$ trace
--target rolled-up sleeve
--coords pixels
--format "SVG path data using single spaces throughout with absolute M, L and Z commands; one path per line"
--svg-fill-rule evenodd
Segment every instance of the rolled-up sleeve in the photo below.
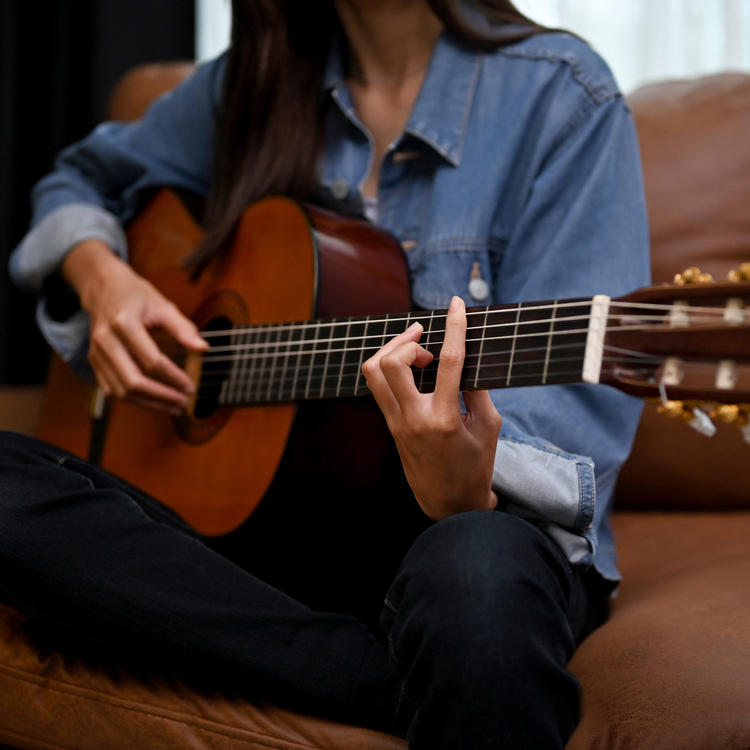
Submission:
M 55 170 L 36 185 L 32 196 L 34 209 L 31 229 L 10 257 L 10 275 L 20 287 L 43 296 L 36 314 L 42 331 L 52 346 L 68 361 L 75 359 L 86 344 L 88 329 L 85 313 L 76 312 L 64 320 L 53 319 L 43 295 L 46 281 L 56 272 L 67 253 L 85 239 L 100 239 L 123 259 L 127 259 L 127 245 L 123 227 L 139 209 L 145 196 L 153 188 L 167 186 L 201 195 L 206 195 L 211 175 L 214 124 L 219 100 L 223 57 L 198 68 L 191 77 L 155 102 L 140 121 L 133 123 L 111 122 L 102 124 L 86 138 L 63 151 L 56 161 Z

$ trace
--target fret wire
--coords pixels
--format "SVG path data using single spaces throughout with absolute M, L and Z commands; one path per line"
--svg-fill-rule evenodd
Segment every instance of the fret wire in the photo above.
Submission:
M 522 304 L 519 303 L 516 310 L 516 318 L 514 326 L 514 331 L 512 335 L 512 342 L 511 353 L 508 368 L 506 381 L 506 385 L 509 386 L 511 379 L 511 374 L 515 353 L 516 343 L 518 339 L 518 326 L 519 326 Z
M 290 345 L 291 333 L 288 329 L 283 329 L 287 337 L 284 343 L 286 344 L 286 351 L 282 357 L 283 361 L 282 369 L 278 385 L 278 396 L 280 401 L 283 394 L 283 388 L 289 363 L 289 359 L 288 355 L 290 351 L 291 343 Z
M 247 400 L 247 395 L 245 393 L 245 389 L 247 381 L 247 373 L 250 362 L 248 358 L 246 358 L 239 370 L 239 374 L 240 380 L 238 384 L 238 393 L 235 394 L 235 398 L 238 398 L 243 401 Z M 241 344 L 248 347 L 258 332 L 251 329 L 245 329 L 246 331 L 242 338 Z
M 391 314 L 386 314 L 385 319 L 385 323 L 384 323 L 380 346 L 378 348 L 380 349 L 384 347 L 386 343 L 387 332 L 388 324 L 391 320 Z
M 358 362 L 358 366 L 354 389 L 354 394 L 359 396 L 360 381 L 362 377 L 362 369 L 364 353 L 364 345 L 360 349 L 360 353 Z M 362 340 L 363 344 L 367 336 L 367 331 L 370 324 L 370 316 L 366 316 Z
M 244 391 L 247 369 L 249 365 L 249 361 L 246 357 L 238 369 L 238 381 L 233 400 L 244 401 L 245 396 Z M 253 329 L 244 329 L 244 333 L 241 334 L 240 339 L 240 346 L 247 348 L 254 334 Z
M 347 348 L 345 347 L 342 356 L 337 383 L 336 390 L 336 397 L 340 397 L 341 385 L 343 375 L 344 367 L 346 356 L 345 356 Z M 345 338 L 347 342 L 349 339 L 351 328 L 351 317 L 347 323 Z
M 315 365 L 315 358 L 317 347 L 317 340 L 320 333 L 321 325 L 319 322 L 315 328 L 315 335 L 312 341 L 312 346 L 310 358 L 310 365 L 308 369 L 306 385 L 304 395 L 305 400 L 309 399 L 309 392 L 311 384 L 311 377 L 313 368 Z
M 256 356 L 250 366 L 250 375 L 248 385 L 248 400 L 256 403 L 259 399 L 253 396 L 253 390 L 257 394 L 261 388 L 263 363 L 267 357 L 267 345 L 266 338 L 268 334 L 268 329 L 264 325 L 263 330 L 258 331 Z
M 547 351 L 545 359 L 543 375 L 542 380 L 542 384 L 546 384 L 549 366 L 550 353 L 551 353 L 552 338 L 554 334 L 554 330 L 555 316 L 557 308 L 555 306 L 552 312 L 552 319 L 550 322 L 550 331 L 547 346 Z
M 299 345 L 296 353 L 297 356 L 291 390 L 290 391 L 290 400 L 296 400 L 296 396 L 298 385 L 299 374 L 301 367 L 301 362 L 303 355 L 304 340 L 300 329 L 300 334 Z
M 273 356 L 271 362 L 267 388 L 266 391 L 266 400 L 270 399 L 272 387 L 275 381 L 274 376 L 276 372 L 276 364 L 278 360 L 280 340 L 281 335 L 284 329 L 278 326 L 275 330 L 276 335 L 275 340 Z
M 481 329 L 481 337 L 480 348 L 476 367 L 475 382 L 475 387 L 478 380 L 480 368 L 481 368 L 481 360 L 484 346 L 485 342 L 485 337 L 487 329 L 488 318 L 489 314 L 489 307 L 485 312 L 484 319 L 484 323 Z
M 320 395 L 322 398 L 325 385 L 330 357 L 331 352 L 331 348 L 329 346 L 325 351 L 325 357 L 324 361 L 322 377 L 321 378 Z M 333 336 L 333 328 L 336 323 L 335 317 L 332 321 L 330 331 Z
M 222 403 L 230 402 L 235 390 L 239 372 L 238 374 L 239 361 L 235 359 L 232 363 L 227 380 L 222 385 L 220 396 Z M 237 339 L 237 334 L 233 331 L 230 335 L 230 342 Z M 203 373 L 201 376 L 201 383 L 203 379 Z
M 233 395 L 233 400 L 243 400 L 244 396 L 243 392 L 245 380 L 246 380 L 245 375 L 249 363 L 246 358 L 240 365 L 238 369 L 238 379 L 234 394 Z M 245 329 L 245 332 L 240 335 L 239 340 L 239 345 L 246 348 L 249 344 L 253 333 L 251 329 Z
M 255 400 L 260 401 L 260 395 L 263 389 L 264 383 L 266 377 L 270 379 L 270 373 L 267 372 L 268 368 L 267 365 L 270 352 L 269 342 L 272 335 L 273 329 L 269 328 L 263 335 L 264 353 L 258 364 L 258 368 L 259 372 L 256 376 L 257 380 L 256 389 L 255 387 L 256 395 Z
M 432 329 L 435 316 L 435 312 L 433 309 L 430 313 L 428 327 L 427 331 L 425 332 L 426 336 L 424 346 L 429 352 L 429 345 L 431 342 Z M 422 368 L 422 372 L 420 376 L 420 382 L 418 386 L 418 389 L 421 393 L 424 382 L 424 378 L 425 372 L 427 368 Z

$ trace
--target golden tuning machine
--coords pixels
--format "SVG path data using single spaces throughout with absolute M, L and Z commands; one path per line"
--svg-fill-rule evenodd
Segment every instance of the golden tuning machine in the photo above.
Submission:
M 691 418 L 691 410 L 682 401 L 670 400 L 662 403 L 661 400 L 657 405 L 657 412 L 671 418 L 680 418 L 687 419 Z
M 730 271 L 728 275 L 728 280 L 735 282 L 744 281 L 750 280 L 750 263 L 744 263 L 738 268 L 740 269 Z
M 717 404 L 710 414 L 710 417 L 724 423 L 733 424 L 740 426 L 746 426 L 750 421 L 749 412 L 737 405 L 723 404 Z
M 694 266 L 687 269 L 680 274 L 676 274 L 673 280 L 675 284 L 682 285 L 698 283 L 708 283 L 714 280 L 712 275 L 708 273 L 702 273 L 699 268 Z

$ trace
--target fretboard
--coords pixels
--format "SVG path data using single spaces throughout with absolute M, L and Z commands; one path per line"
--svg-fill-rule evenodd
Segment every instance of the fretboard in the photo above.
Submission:
M 204 356 L 199 398 L 228 406 L 361 396 L 369 393 L 361 370 L 362 364 L 387 342 L 415 322 L 421 323 L 424 329 L 420 343 L 436 357 L 428 367 L 414 370 L 416 387 L 423 393 L 434 391 L 440 351 L 445 333 L 446 310 L 236 327 L 223 332 L 211 331 L 209 339 L 212 347 Z M 581 382 L 592 301 L 588 299 L 470 308 L 467 312 L 467 345 L 461 384 L 462 390 L 472 390 Z

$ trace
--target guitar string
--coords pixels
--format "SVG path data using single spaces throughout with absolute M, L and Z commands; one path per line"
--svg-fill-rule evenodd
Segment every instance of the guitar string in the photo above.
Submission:
M 562 318 L 555 318 L 491 324 L 479 326 L 467 326 L 467 334 L 477 331 L 525 326 L 572 322 L 591 319 L 590 314 Z M 313 340 L 304 338 L 294 339 L 280 339 L 271 341 L 213 346 L 205 354 L 227 351 L 248 351 L 269 346 L 295 344 L 300 345 L 310 345 Z M 276 332 L 282 333 L 303 328 L 302 326 L 286 327 L 282 323 L 239 330 L 245 333 L 234 332 L 228 335 L 268 334 Z M 380 339 L 384 335 L 399 335 L 394 333 L 390 334 L 381 331 L 365 336 L 354 335 L 315 339 L 316 344 L 375 338 Z M 663 325 L 644 326 L 628 325 L 609 327 L 606 331 L 615 330 L 631 331 L 646 330 L 669 330 Z M 326 326 L 335 327 L 351 327 L 351 321 L 344 320 L 333 322 L 321 322 L 307 325 L 306 329 L 319 331 Z M 690 326 L 680 326 L 682 327 L 696 328 L 703 324 L 710 324 L 717 321 L 709 318 L 697 318 L 692 316 Z M 521 334 L 505 338 L 521 338 L 528 336 L 547 335 L 549 331 Z M 616 315 L 607 315 L 608 321 L 630 320 L 630 316 Z M 640 320 L 662 322 L 665 318 L 657 316 L 639 316 Z M 429 333 L 440 334 L 445 333 L 445 329 L 434 329 Z M 587 329 L 570 329 L 572 333 L 586 331 Z M 565 333 L 567 329 L 561 329 L 553 333 Z
M 472 360 L 482 361 L 480 366 L 497 367 L 497 357 L 509 356 L 508 352 L 490 352 L 480 353 L 467 353 L 464 360 L 465 366 L 476 367 Z M 606 345 L 605 349 L 616 351 L 622 355 L 632 357 L 627 361 L 636 360 L 641 364 L 654 363 L 660 363 L 666 360 L 664 356 L 644 353 Z M 567 344 L 561 344 L 550 347 L 533 347 L 515 351 L 517 355 L 525 355 L 533 353 L 552 351 L 560 351 L 564 349 L 585 349 L 585 341 Z M 226 375 L 233 371 L 225 370 L 205 369 L 201 382 L 212 379 L 223 381 Z M 327 365 L 336 372 L 349 368 L 359 368 L 359 362 L 346 361 L 342 356 L 342 361 Z M 312 359 L 321 356 L 324 352 L 315 352 L 309 351 L 294 353 L 290 356 L 308 356 Z M 313 371 L 317 368 L 325 368 L 326 364 L 317 364 L 312 360 L 305 369 L 305 373 Z M 534 364 L 537 360 L 528 360 L 518 359 L 518 366 Z M 270 376 L 273 372 L 273 368 L 260 368 Z M 439 362 L 439 356 L 435 356 L 428 368 Z M 277 358 L 283 354 L 274 352 L 271 356 Z M 237 378 L 233 381 L 245 381 L 249 378 Z M 352 350 L 329 350 L 339 352 Z M 556 362 L 565 360 L 556 357 Z M 583 359 L 583 351 L 578 359 Z
M 244 403 L 277 403 L 298 400 L 296 391 L 302 386 L 293 386 L 275 399 L 267 398 L 254 400 L 250 398 Z M 561 378 L 575 378 L 575 382 L 580 382 L 581 370 L 579 368 L 572 370 L 567 370 L 553 373 L 551 379 L 555 380 Z M 539 381 L 539 373 L 531 373 L 527 374 L 519 373 L 511 376 L 512 387 L 518 387 L 517 381 L 533 379 Z M 339 395 L 334 388 L 327 389 L 323 387 L 314 391 L 318 394 L 312 398 L 324 398 Z M 492 377 L 481 377 L 477 379 L 477 383 L 488 383 L 487 388 L 492 389 L 506 387 L 497 385 L 497 379 Z M 365 384 L 354 388 L 344 389 L 347 394 L 352 393 L 356 395 L 369 391 Z M 204 395 L 199 395 L 196 400 L 199 401 L 216 400 L 216 396 Z M 220 405 L 240 405 L 243 401 L 222 401 Z M 699 397 L 711 400 L 716 394 L 704 393 Z M 435 382 L 428 380 L 426 384 L 428 388 L 435 386 Z M 654 384 L 645 383 L 641 384 L 647 387 Z M 737 394 L 733 394 L 733 398 L 738 398 Z M 559 384 L 570 384 L 570 380 L 568 383 L 556 383 Z
M 367 321 L 371 324 L 390 323 L 413 320 L 429 316 L 429 311 L 413 311 L 409 313 L 395 313 L 385 317 L 372 318 L 362 317 L 339 318 L 305 321 L 294 321 L 286 323 L 274 323 L 245 326 L 237 326 L 229 329 L 204 331 L 201 335 L 206 338 L 272 330 L 282 326 L 287 330 L 303 330 L 319 325 L 338 325 L 346 323 L 363 324 Z M 673 305 L 650 303 L 620 303 L 610 300 L 609 307 L 627 308 L 668 312 L 676 310 Z M 489 308 L 467 311 L 467 318 L 492 314 L 516 313 L 519 308 L 514 306 L 508 307 L 504 306 L 497 309 Z M 677 309 L 692 316 L 697 313 L 714 315 L 722 318 L 726 309 L 722 307 L 688 307 Z M 554 303 L 534 306 L 522 306 L 527 303 L 521 303 L 520 309 L 522 313 L 542 311 L 555 308 Z M 558 309 L 590 306 L 591 299 L 558 304 Z M 447 310 L 433 311 L 446 318 Z M 539 321 L 523 321 L 527 323 L 550 322 L 541 318 Z M 627 317 L 626 313 L 620 313 L 622 317 Z
M 615 357 L 603 356 L 603 362 L 619 364 L 626 366 L 636 366 L 651 363 L 655 365 L 663 364 L 667 358 L 650 357 L 650 363 L 644 363 L 640 352 L 632 352 L 635 358 L 627 359 L 621 356 Z M 291 383 L 291 387 L 285 389 L 283 381 L 276 398 L 255 399 L 255 403 L 272 402 L 279 402 L 287 400 L 296 400 L 298 391 L 301 386 L 295 382 Z M 538 371 L 533 373 L 515 373 L 510 376 L 510 381 L 515 385 L 518 380 L 540 379 Z M 578 379 L 582 376 L 580 367 L 576 369 L 553 373 L 552 378 L 571 377 Z M 503 387 L 497 385 L 498 380 L 497 376 L 484 376 L 476 379 L 476 386 L 480 383 L 488 383 L 488 387 L 492 388 Z M 686 360 L 682 362 L 687 369 L 697 366 L 706 369 L 712 365 L 700 360 Z M 325 388 L 325 384 L 321 381 L 319 392 L 320 397 L 326 396 L 326 391 L 330 395 L 339 395 L 341 389 Z M 366 386 L 359 387 L 355 385 L 354 390 L 350 387 L 343 390 L 347 393 L 353 392 L 356 396 L 361 391 L 366 390 Z M 435 386 L 431 378 L 436 377 L 436 369 L 430 368 L 427 386 Z M 215 400 L 216 396 L 198 394 L 197 401 Z M 543 360 L 537 360 L 521 364 L 525 365 L 541 364 Z M 504 363 L 492 365 L 495 369 L 508 365 Z M 562 360 L 581 362 L 579 357 Z M 354 378 L 354 372 L 347 377 Z M 310 376 L 316 380 L 318 376 Z M 258 388 L 258 394 L 263 389 Z M 233 400 L 229 399 L 228 404 Z M 628 351 L 613 348 L 622 351 Z M 415 371 L 420 368 L 414 368 Z
M 354 353 L 379 350 L 380 345 L 366 345 L 337 348 L 305 348 L 321 343 L 346 342 L 345 337 L 336 339 L 319 339 L 315 342 L 299 340 L 293 340 L 270 342 L 266 341 L 251 345 L 243 344 L 219 348 L 228 356 L 218 356 L 210 350 L 203 354 L 204 363 L 249 362 L 256 361 L 272 357 L 276 359 L 306 355 L 315 356 L 337 353 Z M 503 336 L 483 337 L 485 342 L 515 341 L 547 337 L 550 331 Z M 614 326 L 605 328 L 604 332 L 618 331 L 627 333 L 650 331 L 667 332 L 671 329 L 661 326 Z M 553 331 L 554 336 L 582 335 L 589 333 L 587 328 Z M 353 336 L 347 340 L 356 341 L 371 338 L 382 339 L 384 333 L 366 337 Z M 435 348 L 442 346 L 442 341 L 431 342 L 428 346 Z M 480 338 L 470 339 L 468 343 L 480 342 Z M 231 368 L 223 371 L 214 370 L 214 372 L 231 373 Z M 445 333 L 440 330 L 431 333 Z M 520 348 L 519 352 L 527 351 Z
M 640 352 L 633 352 L 633 358 L 626 358 L 621 355 L 616 357 L 607 356 L 603 357 L 603 361 L 609 363 L 634 366 L 652 365 L 657 366 L 662 364 L 666 361 L 667 357 L 649 356 L 647 361 Z M 544 359 L 519 361 L 518 368 L 544 364 Z M 710 367 L 710 364 L 700 360 L 685 360 L 684 365 L 688 368 L 692 366 L 704 367 Z M 490 362 L 484 368 L 500 369 L 509 365 L 509 360 L 501 362 Z M 539 378 L 539 372 L 523 374 L 511 374 L 511 380 L 519 378 Z M 580 378 L 581 372 L 580 366 L 576 371 L 553 372 L 552 376 L 557 377 L 575 374 Z M 582 357 L 557 358 L 556 363 L 573 361 L 582 363 Z M 321 380 L 321 390 L 324 390 L 324 383 L 319 375 L 312 374 L 306 375 L 304 380 Z M 269 372 L 264 379 L 263 375 L 258 382 L 267 386 L 273 375 Z M 478 381 L 484 381 L 497 382 L 499 378 L 495 376 L 478 377 Z M 292 395 L 301 387 L 294 380 L 290 385 L 289 391 Z M 437 373 L 433 366 L 439 362 L 438 358 L 428 365 L 431 376 Z M 357 363 L 349 363 L 344 366 L 349 368 L 357 367 Z M 281 380 L 279 390 L 284 390 L 284 382 Z M 470 365 L 465 369 L 470 370 L 475 365 Z M 322 367 L 318 365 L 311 368 L 311 370 Z M 348 377 L 354 377 L 355 373 L 351 372 Z M 203 378 L 200 383 L 206 385 Z M 212 398 L 207 395 L 201 398 Z M 259 384 L 258 391 L 262 390 Z M 471 380 L 471 375 L 466 376 Z M 423 368 L 413 368 L 417 370 Z M 625 352 L 628 350 L 619 350 Z

